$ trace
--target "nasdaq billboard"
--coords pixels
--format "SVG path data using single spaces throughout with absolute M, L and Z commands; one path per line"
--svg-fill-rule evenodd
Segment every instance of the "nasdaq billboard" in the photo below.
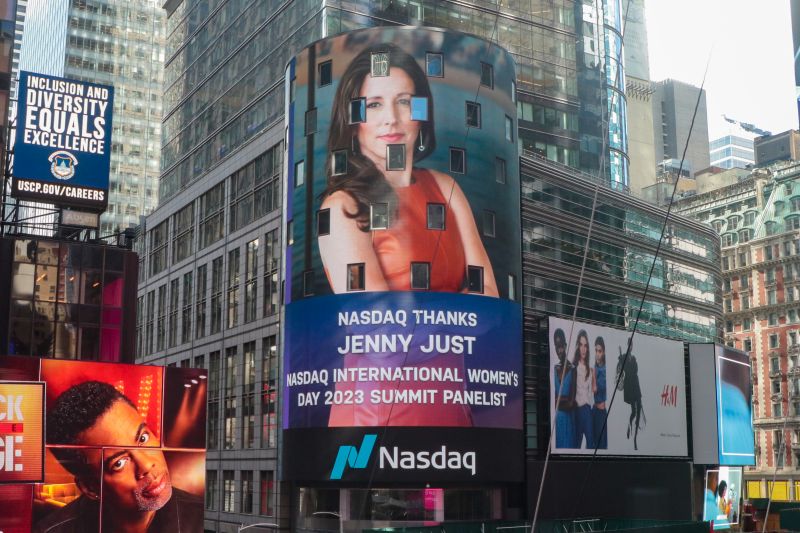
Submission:
M 521 337 L 519 180 L 514 95 L 514 63 L 507 51 L 487 41 L 454 32 L 408 28 L 373 28 L 321 40 L 302 51 L 287 67 L 287 183 L 286 332 L 284 338 L 284 477 L 295 480 L 349 482 L 371 479 L 385 481 L 520 481 L 522 476 L 522 341 Z
M 19 80 L 18 116 L 14 149 L 13 180 L 12 195 L 18 198 L 47 202 L 62 206 L 76 207 L 102 212 L 108 203 L 109 173 L 114 92 L 113 87 L 22 71 Z

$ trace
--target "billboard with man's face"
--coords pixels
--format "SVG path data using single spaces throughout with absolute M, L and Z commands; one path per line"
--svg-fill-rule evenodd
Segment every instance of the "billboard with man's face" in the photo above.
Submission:
M 513 59 L 504 49 L 475 37 L 451 32 L 413 28 L 374 28 L 341 35 L 312 44 L 288 64 L 287 75 L 287 185 L 286 326 L 284 338 L 284 477 L 310 481 L 520 481 L 522 474 L 522 374 L 519 181 Z
M 18 198 L 47 202 L 62 206 L 79 207 L 94 211 L 104 211 L 108 201 L 109 173 L 114 92 L 114 87 L 22 71 L 19 78 L 19 101 L 14 154 L 12 195 Z
M 0 532 L 49 531 L 55 527 L 70 527 L 69 531 L 104 532 L 126 530 L 146 524 L 149 532 L 193 532 L 202 530 L 204 510 L 206 370 L 16 357 L 1 357 L 0 365 L 0 390 L 10 382 L 44 384 L 46 392 L 39 404 L 38 420 L 45 419 L 45 441 L 38 451 L 44 458 L 44 476 L 17 480 L 4 476 L 0 481 L 16 481 L 1 487 L 7 494 L 0 503 Z M 38 416 L 26 413 L 33 426 Z

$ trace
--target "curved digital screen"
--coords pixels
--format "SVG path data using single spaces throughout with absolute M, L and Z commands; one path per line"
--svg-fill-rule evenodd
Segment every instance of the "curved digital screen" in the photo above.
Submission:
M 378 28 L 353 32 L 317 42 L 299 54 L 287 67 L 287 208 L 288 232 L 284 353 L 284 476 L 288 479 L 318 481 L 396 480 L 401 481 L 516 481 L 522 477 L 522 375 L 519 181 L 513 60 L 505 50 L 478 38 L 451 32 L 405 28 Z

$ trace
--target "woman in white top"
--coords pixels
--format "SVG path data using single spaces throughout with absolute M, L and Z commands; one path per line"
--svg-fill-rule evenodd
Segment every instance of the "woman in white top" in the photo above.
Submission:
M 573 362 L 576 373 L 575 379 L 576 387 L 576 408 L 575 415 L 576 437 L 576 447 L 581 449 L 584 437 L 586 449 L 594 449 L 594 435 L 591 410 L 594 403 L 593 384 L 594 380 L 593 371 L 589 363 L 589 339 L 586 330 L 579 330 Z

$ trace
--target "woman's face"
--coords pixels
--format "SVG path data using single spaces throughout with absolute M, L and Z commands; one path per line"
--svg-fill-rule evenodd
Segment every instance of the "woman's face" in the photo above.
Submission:
M 585 337 L 581 336 L 578 341 L 579 345 L 579 352 L 580 360 L 583 361 L 588 359 L 588 341 Z
M 415 92 L 414 82 L 407 73 L 399 67 L 390 68 L 389 76 L 378 77 L 366 76 L 361 88 L 360 96 L 366 99 L 366 122 L 359 124 L 358 137 L 361 153 L 375 164 L 380 171 L 386 169 L 386 146 L 390 144 L 404 144 L 406 148 L 406 161 L 412 161 L 414 147 L 420 128 L 419 122 L 411 120 L 411 98 Z
M 596 364 L 604 364 L 605 360 L 605 352 L 603 346 L 599 344 L 595 344 L 595 358 Z

